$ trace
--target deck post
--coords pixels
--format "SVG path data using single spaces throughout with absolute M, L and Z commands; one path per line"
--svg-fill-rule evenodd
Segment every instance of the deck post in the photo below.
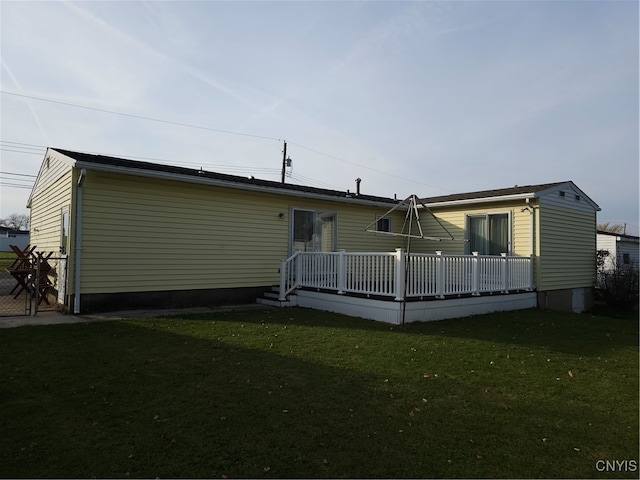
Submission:
M 400 301 L 404 300 L 405 292 L 405 274 L 404 253 L 402 248 L 396 248 L 395 263 L 395 300 Z
M 529 286 L 528 290 L 533 292 L 534 288 L 534 260 L 533 255 L 529 255 L 529 264 L 528 262 L 529 268 Z
M 480 296 L 479 287 L 480 274 L 479 261 L 479 252 L 472 252 L 473 257 L 472 266 L 472 290 L 473 288 L 472 296 Z
M 339 253 L 338 257 L 337 274 L 337 284 L 338 294 L 344 294 L 344 292 L 346 281 L 346 268 L 345 255 L 346 251 L 343 249 L 341 249 L 337 252 Z
M 442 255 L 443 251 L 436 251 L 436 298 L 444 299 L 444 277 L 445 279 L 444 270 L 444 258 Z
M 295 274 L 294 283 L 297 285 L 301 284 L 304 280 L 308 282 L 309 275 L 308 270 L 303 277 L 303 265 L 302 258 L 305 258 L 301 254 L 297 254 L 299 255 L 295 259 Z M 310 262 L 305 262 L 307 263 L 307 267 Z
M 286 283 L 287 275 L 287 260 L 281 260 L 280 267 L 280 274 L 279 297 L 279 301 L 286 301 L 287 281 Z
M 501 253 L 502 260 L 502 283 L 503 289 L 501 293 L 509 293 L 509 275 L 508 260 L 507 253 Z

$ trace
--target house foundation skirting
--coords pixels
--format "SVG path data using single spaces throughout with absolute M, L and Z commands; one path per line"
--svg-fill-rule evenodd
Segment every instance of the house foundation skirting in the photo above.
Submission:
M 588 310 L 593 306 L 594 300 L 594 287 L 579 287 L 574 288 L 542 291 L 538 292 L 538 304 L 541 309 L 546 309 L 578 313 L 582 313 Z
M 81 295 L 80 313 L 84 314 L 123 310 L 147 309 L 203 307 L 223 305 L 254 303 L 256 298 L 261 296 L 271 287 L 253 287 L 210 289 L 182 290 L 135 292 L 85 294 Z
M 509 311 L 533 308 L 537 306 L 536 292 L 527 292 L 502 295 L 472 296 L 468 297 L 439 300 L 411 301 L 406 303 L 405 316 L 405 322 L 431 321 L 462 317 L 499 311 Z M 399 325 L 402 323 L 402 302 L 358 297 L 319 292 L 300 289 L 296 291 L 298 306 L 317 309 Z

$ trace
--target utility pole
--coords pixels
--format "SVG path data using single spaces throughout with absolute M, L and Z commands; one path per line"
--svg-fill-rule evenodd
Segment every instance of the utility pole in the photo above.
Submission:
M 281 182 L 283 185 L 285 182 L 285 177 L 286 159 L 287 145 L 286 141 L 284 141 L 283 158 L 282 163 Z

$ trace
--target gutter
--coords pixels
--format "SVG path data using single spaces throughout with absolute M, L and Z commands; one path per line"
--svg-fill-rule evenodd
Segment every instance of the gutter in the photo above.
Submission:
M 208 178 L 200 178 L 189 175 L 184 175 L 167 172 L 143 170 L 138 170 L 109 165 L 103 165 L 77 161 L 76 167 L 85 169 L 89 168 L 93 171 L 98 171 L 131 175 L 143 177 L 157 178 L 167 180 L 177 181 L 245 190 L 300 197 L 329 201 L 334 201 L 343 202 L 351 204 L 357 204 L 388 207 L 400 203 L 389 198 L 389 201 L 379 201 L 362 199 L 357 197 L 355 193 L 351 194 L 345 193 L 344 197 L 307 192 L 267 186 L 246 184 Z
M 433 202 L 423 201 L 426 206 L 431 208 L 434 207 L 438 207 L 462 205 L 482 203 L 492 203 L 519 200 L 526 200 L 536 198 L 539 196 L 535 193 L 525 193 L 523 194 L 517 194 L 494 197 L 470 198 L 466 199 L 442 201 L 440 202 Z
M 83 183 L 86 176 L 86 169 L 82 167 L 77 184 L 76 206 L 75 219 L 76 217 L 75 237 L 75 254 L 74 277 L 74 314 L 80 314 L 80 285 L 81 275 L 82 229 L 82 218 L 83 196 Z

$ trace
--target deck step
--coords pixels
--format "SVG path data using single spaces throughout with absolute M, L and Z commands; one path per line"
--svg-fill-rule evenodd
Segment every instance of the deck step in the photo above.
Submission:
M 264 298 L 257 298 L 256 303 L 264 305 L 267 305 L 277 307 L 291 307 L 296 306 L 296 302 L 294 299 L 293 301 L 289 300 L 285 301 L 275 300 Z
M 279 300 L 279 292 L 264 292 L 264 297 L 268 299 L 272 299 Z M 295 300 L 296 296 L 295 294 L 290 294 L 286 296 L 288 300 Z
M 268 305 L 278 307 L 288 307 L 297 305 L 296 295 L 291 293 L 286 296 L 286 300 L 280 300 L 280 289 L 278 285 L 274 286 L 271 286 L 271 290 L 264 293 L 263 297 L 256 299 L 257 304 Z

